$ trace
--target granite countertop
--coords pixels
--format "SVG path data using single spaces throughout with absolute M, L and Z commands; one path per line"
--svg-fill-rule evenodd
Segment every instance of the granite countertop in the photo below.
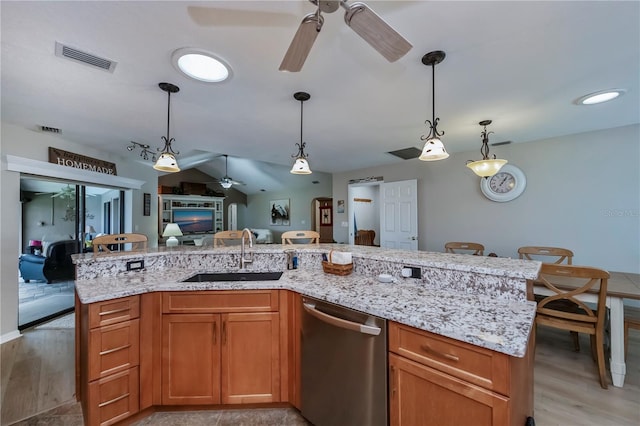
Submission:
M 535 314 L 535 303 L 430 287 L 420 280 L 409 278 L 398 278 L 395 283 L 379 283 L 376 275 L 358 272 L 344 277 L 328 274 L 317 268 L 286 270 L 278 281 L 192 282 L 181 282 L 197 273 L 210 272 L 238 272 L 238 268 L 218 266 L 214 268 L 198 268 L 174 267 L 151 271 L 147 270 L 122 272 L 117 275 L 76 280 L 76 291 L 83 304 L 157 291 L 285 289 L 428 331 L 516 357 L 524 357 Z M 506 275 L 527 280 L 537 277 L 541 263 L 439 253 L 417 252 L 337 245 L 295 247 L 298 253 L 315 253 L 336 247 L 367 259 L 385 261 L 402 259 L 403 263 L 488 274 Z M 170 254 L 181 256 L 199 253 L 238 254 L 238 248 L 212 249 L 186 247 L 179 250 L 152 249 L 142 255 L 146 258 Z M 87 265 L 117 259 L 140 258 L 141 254 L 129 252 L 96 257 L 89 255 L 74 255 L 74 263 Z M 280 244 L 266 247 L 254 247 L 251 251 L 282 256 L 283 248 Z

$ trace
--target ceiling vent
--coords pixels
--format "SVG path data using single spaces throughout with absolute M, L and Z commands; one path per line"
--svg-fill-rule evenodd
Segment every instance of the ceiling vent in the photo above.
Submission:
M 421 155 L 422 151 L 420 149 L 413 147 L 408 147 L 410 148 L 406 148 L 398 150 L 387 152 L 390 154 L 400 158 L 404 160 L 408 160 L 410 159 L 417 158 Z
M 66 45 L 56 42 L 55 45 L 55 52 L 56 56 L 72 60 L 78 62 L 113 73 L 114 70 L 117 63 L 108 59 L 102 58 Z
M 61 133 L 61 129 L 47 126 L 38 126 L 39 130 L 43 132 L 54 133 L 58 134 Z

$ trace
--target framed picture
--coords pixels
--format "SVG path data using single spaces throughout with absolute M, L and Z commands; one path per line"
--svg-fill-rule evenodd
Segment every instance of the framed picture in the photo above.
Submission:
M 324 206 L 326 207 L 320 207 L 320 225 L 323 226 L 331 226 L 332 224 L 332 207 L 328 206 Z
M 270 216 L 270 224 L 275 225 L 290 226 L 290 206 L 289 199 L 281 199 L 279 200 L 272 200 L 269 202 Z
M 151 193 L 144 193 L 143 196 L 143 216 L 150 216 Z
M 338 200 L 337 203 L 337 213 L 344 213 L 345 211 L 345 201 L 343 200 Z

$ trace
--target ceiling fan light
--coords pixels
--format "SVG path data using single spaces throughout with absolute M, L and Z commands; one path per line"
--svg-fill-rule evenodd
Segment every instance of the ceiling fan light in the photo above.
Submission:
M 442 142 L 439 138 L 431 138 L 426 141 L 419 159 L 423 161 L 433 161 L 442 160 L 448 158 L 449 156 Z
M 296 72 L 300 71 L 323 25 L 323 17 L 317 13 L 312 13 L 305 16 L 302 21 L 287 51 L 278 71 Z
M 307 160 L 303 158 L 297 158 L 290 172 L 290 173 L 295 174 L 311 174 L 312 172 L 310 169 L 309 165 Z
M 345 23 L 357 33 L 362 38 L 390 62 L 394 62 L 404 56 L 412 47 L 410 43 L 364 3 L 357 2 L 345 7 Z
M 178 166 L 177 161 L 174 155 L 167 152 L 163 152 L 160 156 L 155 164 L 154 164 L 153 168 L 159 171 L 166 172 L 178 172 L 181 170 Z
M 231 188 L 232 184 L 232 182 L 228 180 L 223 180 L 220 184 L 224 189 L 228 189 Z
M 482 160 L 470 162 L 466 166 L 472 170 L 477 175 L 481 177 L 489 177 L 494 175 L 499 172 L 503 165 L 507 164 L 507 160 L 501 159 L 485 159 L 487 160 Z

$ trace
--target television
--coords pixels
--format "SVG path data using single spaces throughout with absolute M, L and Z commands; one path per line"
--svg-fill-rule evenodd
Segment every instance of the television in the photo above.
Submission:
M 206 233 L 214 232 L 213 217 L 213 211 L 209 209 L 204 210 L 202 209 L 181 209 L 179 210 L 173 210 L 173 223 L 177 223 L 183 233 L 183 234 Z

